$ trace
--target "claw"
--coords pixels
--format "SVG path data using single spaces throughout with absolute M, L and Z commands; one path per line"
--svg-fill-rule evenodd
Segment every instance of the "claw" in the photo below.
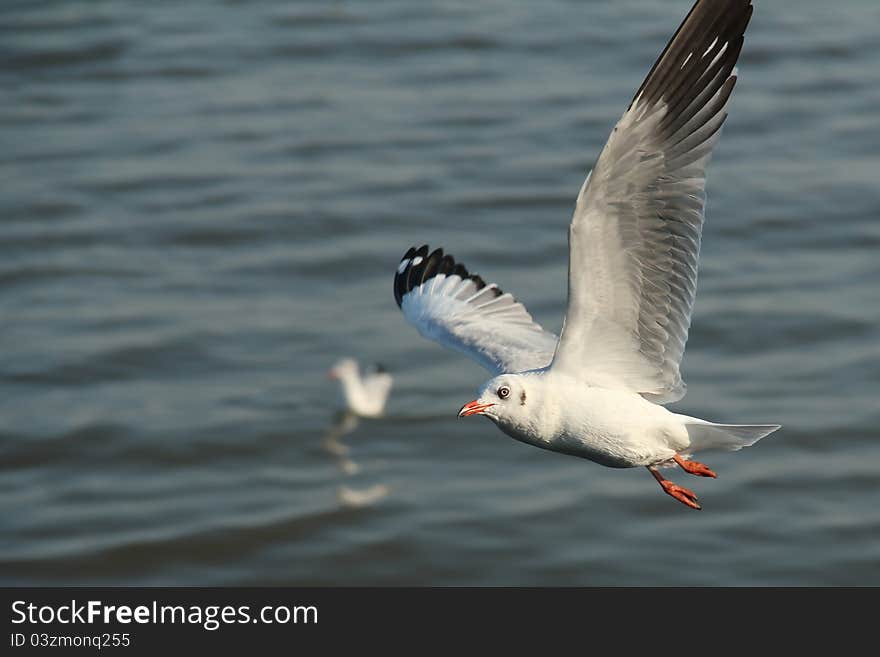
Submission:
M 702 463 L 684 459 L 677 455 L 673 457 L 675 462 L 688 473 L 698 476 L 715 478 L 718 476 L 709 467 Z
M 671 481 L 664 478 L 655 466 L 647 466 L 652 475 L 666 493 L 687 506 L 696 510 L 701 510 L 701 506 L 698 504 L 696 494 L 692 491 Z M 678 461 L 678 456 L 675 460 Z
M 697 510 L 701 510 L 701 506 L 698 504 L 696 494 L 692 491 L 686 488 L 668 480 L 664 480 L 661 484 L 661 486 L 665 492 L 685 505 Z

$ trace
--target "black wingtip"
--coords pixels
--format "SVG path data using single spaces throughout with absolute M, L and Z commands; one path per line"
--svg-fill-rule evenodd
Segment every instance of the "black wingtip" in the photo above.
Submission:
M 753 12 L 752 0 L 698 0 L 690 11 L 664 49 L 635 95 L 630 107 L 638 100 L 640 105 L 652 106 L 662 98 L 669 106 L 685 107 L 705 87 L 705 83 L 715 79 L 718 71 L 724 69 L 725 73 L 716 83 L 719 87 L 734 67 L 741 48 L 741 41 Z M 723 53 L 719 54 L 726 43 L 728 48 Z M 702 77 L 704 84 L 697 83 Z
M 465 266 L 456 262 L 452 255 L 444 253 L 443 249 L 439 248 L 429 252 L 429 246 L 425 244 L 418 248 L 414 247 L 409 248 L 399 263 L 395 274 L 393 287 L 396 304 L 400 307 L 404 296 L 410 291 L 439 274 L 448 276 L 456 275 L 463 279 L 469 279 L 473 281 L 479 291 L 487 285 L 479 275 L 471 274 Z M 496 287 L 493 291 L 497 297 L 502 294 L 501 290 Z
M 401 305 L 403 294 L 406 294 L 406 276 L 404 276 L 409 263 L 411 261 L 417 250 L 415 247 L 410 247 L 402 258 L 395 274 L 394 283 L 394 295 L 398 306 Z

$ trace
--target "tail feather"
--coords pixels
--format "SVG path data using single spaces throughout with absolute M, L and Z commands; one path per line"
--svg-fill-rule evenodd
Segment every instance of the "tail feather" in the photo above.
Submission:
M 781 425 L 734 425 L 718 424 L 699 421 L 686 423 L 685 426 L 688 433 L 693 451 L 700 451 L 708 449 L 719 449 L 731 451 L 736 451 L 754 444 L 763 438 L 781 428 Z

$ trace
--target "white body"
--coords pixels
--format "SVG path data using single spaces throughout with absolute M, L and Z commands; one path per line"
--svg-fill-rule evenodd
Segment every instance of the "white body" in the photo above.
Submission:
M 343 400 L 346 409 L 358 416 L 367 418 L 380 416 L 384 411 L 387 400 L 393 381 L 391 375 L 386 372 L 378 372 L 361 374 L 357 363 L 352 359 L 343 359 L 330 370 L 330 376 L 340 381 Z
M 664 463 L 677 454 L 690 454 L 691 444 L 685 424 L 685 417 L 676 414 L 637 395 L 612 389 L 587 386 L 573 378 L 549 370 L 516 376 L 508 375 L 490 383 L 481 399 L 491 400 L 494 394 L 493 386 L 505 383 L 514 387 L 513 380 L 522 379 L 518 383 L 527 394 L 525 404 L 520 404 L 519 397 L 512 394 L 512 405 L 518 405 L 524 412 L 501 412 L 503 402 L 496 400 L 483 414 L 491 419 L 510 437 L 533 446 L 584 458 L 609 467 L 631 467 Z M 569 412 L 573 408 L 579 409 L 577 413 Z
M 722 425 L 675 413 L 636 394 L 609 388 L 587 385 L 575 378 L 549 368 L 523 373 L 501 375 L 484 384 L 479 398 L 462 408 L 462 415 L 481 414 L 489 418 L 503 431 L 514 439 L 541 448 L 587 459 L 608 467 L 620 468 L 671 464 L 675 456 L 687 457 L 696 452 L 708 449 L 738 450 L 777 430 L 779 425 Z

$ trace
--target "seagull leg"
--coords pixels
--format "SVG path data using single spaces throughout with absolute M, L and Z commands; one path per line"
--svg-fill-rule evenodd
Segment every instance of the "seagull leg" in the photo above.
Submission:
M 697 498 L 694 492 L 663 477 L 655 466 L 646 466 L 665 492 L 687 506 L 697 510 L 701 510 L 701 506 L 697 503 Z
M 715 478 L 718 476 L 709 467 L 704 464 L 694 461 L 685 459 L 676 454 L 673 459 L 682 469 L 691 474 L 698 476 Z

